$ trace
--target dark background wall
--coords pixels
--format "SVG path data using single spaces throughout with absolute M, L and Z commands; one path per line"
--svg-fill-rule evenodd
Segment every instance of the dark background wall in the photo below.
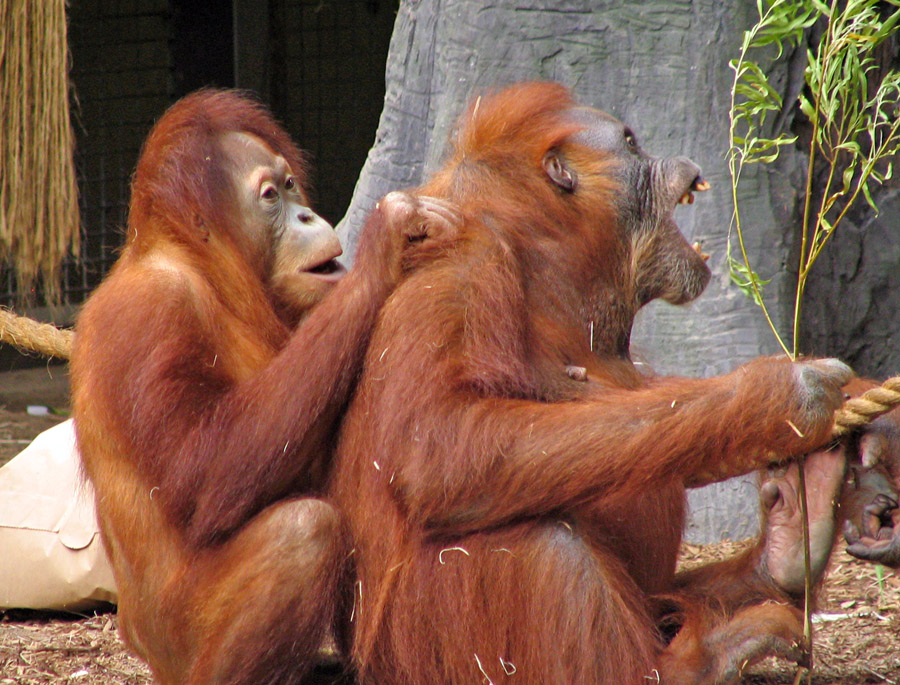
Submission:
M 82 252 L 65 265 L 65 304 L 77 306 L 99 281 L 116 257 L 126 219 L 130 179 L 142 142 L 155 120 L 179 97 L 202 86 L 241 87 L 253 90 L 270 105 L 297 142 L 309 152 L 314 168 L 316 209 L 333 223 L 342 218 L 374 135 L 383 102 L 385 62 L 398 0 L 71 0 L 68 10 L 77 166 L 84 240 Z M 11 271 L 2 269 L 0 305 L 15 305 L 17 298 Z M 39 292 L 31 304 L 41 304 Z

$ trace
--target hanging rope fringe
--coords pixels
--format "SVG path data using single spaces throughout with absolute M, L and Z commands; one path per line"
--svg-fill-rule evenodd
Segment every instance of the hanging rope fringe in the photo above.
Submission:
M 36 352 L 49 357 L 57 357 L 63 359 L 69 359 L 70 355 L 74 333 L 69 329 L 61 329 L 49 324 L 44 324 L 23 316 L 18 316 L 8 310 L 0 309 L 0 343 L 6 343 L 12 345 L 25 352 Z
M 67 36 L 65 0 L 0 0 L 0 166 L 0 273 L 10 265 L 16 281 L 16 290 L 24 296 L 40 286 L 47 300 L 59 301 L 61 263 L 68 253 L 79 254 L 79 210 L 73 154 L 74 138 L 70 122 Z

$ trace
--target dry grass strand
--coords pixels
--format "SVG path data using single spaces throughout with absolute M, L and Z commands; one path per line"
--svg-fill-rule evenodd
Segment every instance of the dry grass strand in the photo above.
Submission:
M 4 172 L 0 177 L 0 261 L 11 263 L 22 299 L 40 281 L 50 302 L 60 300 L 60 269 L 63 258 L 70 252 L 77 254 L 80 234 L 79 213 L 73 156 L 74 138 L 70 121 L 67 34 L 65 0 L 1 0 L 0 5 L 0 109 L 3 113 L 3 123 L 0 127 L 0 158 Z

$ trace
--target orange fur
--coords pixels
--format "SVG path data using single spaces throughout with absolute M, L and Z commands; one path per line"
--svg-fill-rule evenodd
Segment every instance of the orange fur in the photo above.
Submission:
M 571 96 L 558 85 L 524 84 L 476 101 L 463 118 L 456 148 L 445 166 L 420 191 L 458 203 L 465 218 L 456 242 L 397 288 L 381 312 L 360 383 L 342 428 L 332 492 L 347 517 L 355 540 L 354 659 L 363 683 L 643 683 L 669 663 L 651 595 L 675 590 L 675 560 L 683 525 L 685 484 L 738 474 L 810 449 L 826 439 L 839 391 L 831 380 L 815 380 L 821 396 L 804 409 L 796 367 L 786 360 L 760 359 L 726 376 L 704 380 L 644 377 L 631 365 L 627 349 L 633 317 L 646 298 L 670 291 L 674 276 L 650 258 L 673 258 L 689 272 L 684 290 L 694 296 L 701 267 L 680 234 L 653 232 L 640 218 L 663 201 L 673 205 L 683 189 L 659 191 L 663 176 L 640 206 L 629 172 L 655 174 L 667 168 L 647 157 L 597 149 L 577 136 L 587 125 L 573 120 Z M 549 155 L 578 181 L 572 192 L 553 183 L 542 168 Z M 662 252 L 631 259 L 639 238 Z M 572 364 L 587 369 L 587 383 L 569 377 L 564 369 Z M 751 562 L 733 570 L 737 577 L 758 572 Z M 802 439 L 787 426 L 785 417 L 802 424 Z M 707 664 L 689 662 L 697 674 Z
M 302 156 L 264 108 L 234 91 L 201 91 L 177 103 L 163 116 L 147 140 L 134 178 L 127 242 L 119 261 L 81 311 L 72 359 L 73 410 L 84 471 L 95 487 L 101 532 L 115 572 L 123 638 L 150 666 L 161 683 L 297 683 L 312 666 L 317 650 L 337 619 L 348 550 L 340 515 L 322 498 L 335 429 L 361 367 L 363 354 L 379 308 L 397 280 L 405 234 L 391 227 L 390 207 L 374 213 L 363 235 L 357 265 L 292 332 L 278 316 L 266 284 L 270 276 L 255 255 L 267 252 L 246 234 L 247 217 L 237 214 L 231 161 L 217 143 L 229 131 L 249 132 L 288 162 L 296 177 L 303 178 Z M 264 240 L 275 241 L 277 225 Z

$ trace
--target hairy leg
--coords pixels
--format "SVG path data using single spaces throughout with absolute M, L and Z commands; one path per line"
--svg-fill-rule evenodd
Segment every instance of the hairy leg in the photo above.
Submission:
M 804 653 L 802 647 L 803 621 L 801 612 L 793 607 L 770 602 L 741 608 L 725 621 L 710 611 L 695 610 L 662 655 L 660 664 L 661 682 L 667 685 L 731 685 L 739 683 L 745 670 L 762 659 L 771 656 L 779 656 L 798 662 L 802 661 Z
M 764 531 L 757 545 L 738 557 L 679 574 L 676 594 L 662 600 L 669 610 L 662 622 L 664 632 L 674 636 L 663 654 L 663 681 L 677 683 L 737 683 L 745 669 L 762 658 L 775 655 L 797 661 L 803 658 L 802 606 L 805 580 L 804 560 L 798 491 L 799 467 L 794 464 L 763 482 L 760 497 L 764 520 Z M 842 450 L 816 452 L 807 458 L 805 468 L 810 525 L 811 576 L 814 585 L 820 582 L 829 559 L 837 526 L 838 502 L 847 464 Z
M 341 602 L 341 587 L 349 552 L 339 514 L 329 503 L 313 499 L 295 499 L 271 506 L 254 519 L 237 535 L 221 547 L 206 553 L 186 579 L 186 586 L 195 588 L 193 625 L 199 634 L 198 650 L 188 678 L 189 683 L 299 683 L 315 664 L 318 651 L 332 633 Z
M 421 544 L 411 562 L 386 571 L 390 579 L 381 585 L 363 580 L 363 607 L 356 620 L 376 619 L 378 636 L 367 662 L 360 664 L 362 682 L 405 684 L 514 682 L 566 685 L 573 683 L 631 683 L 653 674 L 653 659 L 659 647 L 651 617 L 646 613 L 643 595 L 614 556 L 591 548 L 579 534 L 577 524 L 558 521 L 519 524 L 495 531 Z M 386 598 L 387 605 L 379 611 L 376 597 Z

